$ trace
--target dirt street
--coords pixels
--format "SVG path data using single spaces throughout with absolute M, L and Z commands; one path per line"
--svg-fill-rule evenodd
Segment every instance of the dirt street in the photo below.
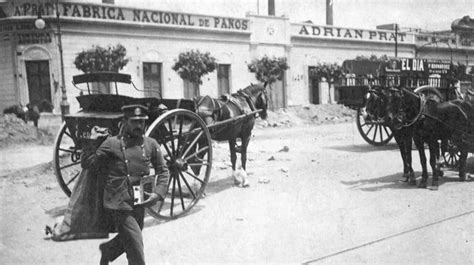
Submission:
M 226 143 L 215 144 L 211 179 L 207 188 L 207 196 L 194 207 L 189 215 L 173 221 L 161 222 L 148 216 L 144 233 L 145 254 L 148 264 L 177 263 L 258 263 L 375 263 L 474 264 L 474 182 L 458 182 L 457 172 L 447 171 L 441 180 L 439 191 L 413 188 L 401 182 L 401 161 L 397 147 L 392 143 L 384 147 L 373 147 L 362 141 L 353 122 L 330 125 L 303 125 L 287 128 L 257 128 L 250 143 L 248 170 L 252 186 L 244 189 L 233 186 Z M 105 240 L 83 240 L 64 242 L 55 242 L 45 239 L 44 226 L 54 223 L 55 218 L 63 214 L 68 201 L 56 183 L 50 163 L 1 178 L 1 219 L 0 264 L 51 264 L 97 264 L 100 257 L 98 245 Z M 415 169 L 419 178 L 420 165 L 417 154 L 413 151 Z M 126 257 L 122 256 L 114 264 L 127 264 Z M 473 171 L 474 161 L 471 157 L 468 161 L 469 171 Z M 287 152 L 278 152 L 285 146 L 289 147 Z

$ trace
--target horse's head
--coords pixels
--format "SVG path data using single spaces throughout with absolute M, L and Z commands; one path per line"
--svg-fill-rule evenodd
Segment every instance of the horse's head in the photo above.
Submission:
M 420 108 L 420 99 L 418 95 L 406 89 L 402 88 L 391 88 L 386 91 L 387 103 L 386 102 L 387 116 L 387 122 L 392 125 L 396 128 L 400 128 L 414 122 L 419 114 Z
M 364 118 L 374 121 L 384 119 L 386 115 L 386 98 L 384 94 L 381 90 L 377 88 L 373 88 L 368 91 L 366 95 L 365 102 L 365 113 L 368 115 Z
M 268 115 L 267 113 L 268 103 L 268 98 L 266 89 L 267 83 L 263 83 L 265 84 L 252 84 L 242 90 L 249 96 L 253 103 L 256 109 L 260 109 L 261 111 L 259 114 L 262 119 L 266 119 Z

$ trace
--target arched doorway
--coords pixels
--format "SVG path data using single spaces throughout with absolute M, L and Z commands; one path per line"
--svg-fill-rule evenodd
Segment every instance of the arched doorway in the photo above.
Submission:
M 26 99 L 29 104 L 38 106 L 40 112 L 53 112 L 53 105 L 51 84 L 50 65 L 51 58 L 49 52 L 41 46 L 32 46 L 23 52 L 24 56 L 23 59 L 26 78 L 27 95 Z

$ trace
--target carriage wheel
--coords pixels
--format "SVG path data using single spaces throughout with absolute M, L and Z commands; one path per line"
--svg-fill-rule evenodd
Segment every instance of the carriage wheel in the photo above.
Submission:
M 199 200 L 204 194 L 205 188 L 208 182 L 212 165 L 212 145 L 209 131 L 204 121 L 196 114 L 188 110 L 176 109 L 167 112 L 162 115 L 152 123 L 146 133 L 146 135 L 155 139 L 160 144 L 163 155 L 170 172 L 170 179 L 168 185 L 168 191 L 163 201 L 159 202 L 154 206 L 147 208 L 149 214 L 156 218 L 163 219 L 175 219 L 187 213 Z
M 393 138 L 393 134 L 390 128 L 380 123 L 367 121 L 363 114 L 362 108 L 357 109 L 357 114 L 356 121 L 358 130 L 363 139 L 368 143 L 375 146 L 381 146 L 385 145 Z
M 55 147 L 53 157 L 54 169 L 57 180 L 61 188 L 67 196 L 71 196 L 71 192 L 81 172 L 80 158 L 82 150 L 78 148 L 75 139 L 69 130 L 65 123 L 63 123 L 57 135 L 55 142 Z
M 457 167 L 459 163 L 460 156 L 461 154 L 459 148 L 450 140 L 449 139 L 447 146 L 447 151 L 443 153 L 443 157 L 445 161 L 447 166 L 453 168 Z

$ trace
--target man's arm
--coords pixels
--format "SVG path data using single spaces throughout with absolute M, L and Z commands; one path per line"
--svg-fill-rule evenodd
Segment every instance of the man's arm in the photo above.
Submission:
M 155 193 L 159 194 L 160 199 L 164 199 L 168 189 L 168 184 L 170 176 L 168 168 L 164 159 L 162 153 L 158 144 L 156 141 L 152 141 L 154 142 L 154 148 L 153 152 L 154 156 L 152 159 L 152 163 L 155 170 L 155 175 L 157 176 L 156 185 L 156 189 Z
M 107 153 L 110 151 L 111 147 L 110 139 L 106 139 L 108 134 L 98 131 L 95 126 L 91 132 L 91 139 L 86 139 L 84 142 L 83 151 L 81 155 L 81 164 L 82 168 L 86 169 L 96 165 L 101 165 L 104 161 L 107 156 Z

